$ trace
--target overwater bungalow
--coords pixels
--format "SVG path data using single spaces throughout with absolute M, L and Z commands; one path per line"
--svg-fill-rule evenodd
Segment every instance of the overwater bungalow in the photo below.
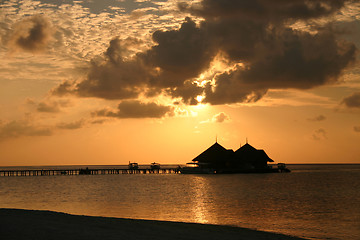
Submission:
M 279 169 L 275 168 L 275 169 L 268 165 L 269 162 L 275 162 L 261 149 L 257 149 L 247 143 L 235 151 L 231 149 L 227 149 L 222 146 L 216 141 L 215 143 L 203 152 L 193 159 L 193 160 L 180 170 L 183 173 L 258 173 L 275 172 L 279 172 Z

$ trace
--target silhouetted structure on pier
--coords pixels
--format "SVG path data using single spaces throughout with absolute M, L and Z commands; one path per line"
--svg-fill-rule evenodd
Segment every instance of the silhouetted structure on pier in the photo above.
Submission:
M 190 164 L 195 165 L 195 167 L 186 167 L 182 168 L 181 172 L 184 173 L 246 173 L 269 172 L 279 172 L 279 169 L 274 169 L 268 165 L 268 162 L 275 162 L 261 149 L 257 149 L 247 143 L 234 152 L 232 149 L 227 149 L 222 146 L 216 141 L 215 143 L 199 155 L 193 159 L 191 163 L 187 163 Z

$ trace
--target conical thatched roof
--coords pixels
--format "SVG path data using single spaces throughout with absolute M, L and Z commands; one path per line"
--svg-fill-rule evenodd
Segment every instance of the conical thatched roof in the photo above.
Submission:
M 237 150 L 234 152 L 252 152 L 258 150 L 249 144 L 247 143 L 241 147 Z
M 249 144 L 247 143 L 241 147 L 237 150 L 235 152 L 236 158 L 246 161 L 249 160 L 261 161 L 274 162 L 271 158 L 270 159 L 263 149 L 258 150 Z
M 267 162 L 273 162 L 273 160 L 268 157 L 264 150 L 259 150 L 247 143 L 235 152 L 233 150 L 225 148 L 216 142 L 202 153 L 192 160 L 193 163 L 197 165 L 201 168 L 207 168 L 216 169 L 216 171 L 223 172 L 230 171 L 230 172 L 254 170 L 255 169 L 267 169 Z
M 228 150 L 226 149 L 218 143 L 216 142 L 206 150 L 192 160 L 193 162 L 204 163 L 213 163 L 218 162 L 222 160 L 224 160 L 229 157 L 234 153 L 233 150 Z
M 267 162 L 275 162 L 269 157 L 268 156 L 265 152 L 264 150 L 260 149 L 261 150 L 257 150 L 260 158 L 265 159 L 267 159 Z

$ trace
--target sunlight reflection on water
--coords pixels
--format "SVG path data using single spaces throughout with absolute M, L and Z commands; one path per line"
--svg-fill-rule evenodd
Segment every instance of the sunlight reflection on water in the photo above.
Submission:
M 193 202 L 193 207 L 191 208 L 193 213 L 193 216 L 195 216 L 195 222 L 202 223 L 207 223 L 210 221 L 207 219 L 211 216 L 209 216 L 209 211 L 208 206 L 212 203 L 207 203 L 206 200 L 208 198 L 207 193 L 208 195 L 208 188 L 209 186 L 206 178 L 197 176 L 194 176 L 192 179 L 193 183 L 192 183 L 193 196 L 192 200 Z

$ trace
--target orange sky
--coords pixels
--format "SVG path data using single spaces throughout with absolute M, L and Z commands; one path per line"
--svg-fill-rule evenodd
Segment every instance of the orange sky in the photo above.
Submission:
M 81 164 L 86 165 L 126 164 L 132 160 L 144 165 L 153 162 L 180 164 L 188 162 L 214 143 L 216 136 L 221 145 L 235 150 L 248 139 L 250 144 L 265 151 L 275 162 L 296 163 L 360 163 L 360 74 L 358 50 L 360 43 L 360 4 L 347 1 L 330 2 L 321 0 L 313 1 L 296 0 L 285 4 L 281 1 L 251 1 L 233 2 L 209 0 L 184 2 L 178 1 L 63 1 L 43 0 L 35 2 L 27 1 L 3 1 L 0 15 L 0 166 Z

